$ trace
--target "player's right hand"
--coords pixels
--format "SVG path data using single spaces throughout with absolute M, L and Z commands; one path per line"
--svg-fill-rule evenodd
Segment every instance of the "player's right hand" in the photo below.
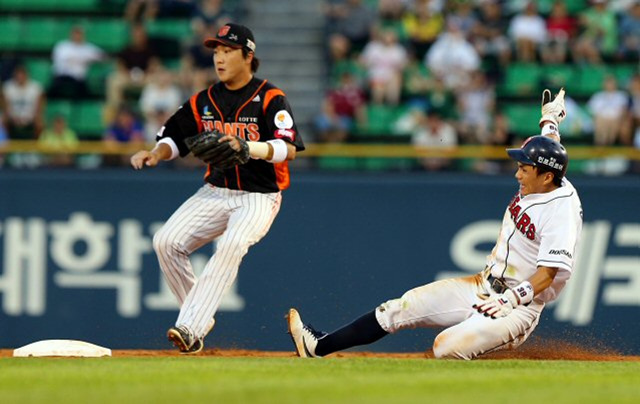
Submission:
M 137 170 L 141 169 L 145 166 L 151 167 L 155 167 L 158 163 L 158 158 L 156 154 L 146 150 L 143 150 L 136 153 L 131 157 L 130 161 L 133 168 Z

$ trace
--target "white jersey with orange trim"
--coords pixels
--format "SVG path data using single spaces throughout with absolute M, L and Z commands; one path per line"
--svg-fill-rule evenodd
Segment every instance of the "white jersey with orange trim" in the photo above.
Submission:
M 558 272 L 551 286 L 535 298 L 545 302 L 555 300 L 569 278 L 576 259 L 576 250 L 582 227 L 582 208 L 580 199 L 576 190 L 565 177 L 560 187 L 551 192 L 523 196 L 519 193 L 515 195 L 505 212 L 500 233 L 492 253 L 488 256 L 486 264 L 495 278 L 504 278 L 511 287 L 533 276 L 539 266 L 558 268 Z

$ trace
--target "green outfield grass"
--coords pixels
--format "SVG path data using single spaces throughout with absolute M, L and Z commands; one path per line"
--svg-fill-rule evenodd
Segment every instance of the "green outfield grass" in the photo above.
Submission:
M 67 403 L 165 403 L 188 404 L 195 402 L 224 403 L 398 403 L 470 402 L 475 403 L 525 403 L 550 404 L 571 402 L 588 403 L 640 403 L 640 362 L 521 361 L 517 360 L 451 361 L 415 359 L 353 358 L 306 360 L 294 358 L 233 358 L 211 357 L 115 358 L 97 359 L 30 359 L 8 358 L 0 359 L 0 403 L 54 402 Z

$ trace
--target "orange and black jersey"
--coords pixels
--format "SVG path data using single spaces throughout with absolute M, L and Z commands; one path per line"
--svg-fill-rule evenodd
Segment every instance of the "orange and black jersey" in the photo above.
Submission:
M 240 136 L 249 141 L 266 141 L 274 139 L 281 139 L 295 146 L 297 151 L 304 151 L 304 144 L 297 130 L 291 109 L 284 93 L 266 80 L 254 78 L 244 87 L 237 90 L 228 90 L 223 83 L 218 83 L 194 95 L 176 112 L 167 121 L 157 136 L 157 140 L 168 137 L 175 143 L 182 157 L 190 153 L 183 140 L 204 131 L 216 129 L 227 134 Z M 224 170 L 209 166 L 205 177 L 206 181 L 217 187 L 265 193 L 276 192 L 289 188 L 289 171 L 287 162 L 272 163 L 259 159 L 251 159 L 248 163 Z

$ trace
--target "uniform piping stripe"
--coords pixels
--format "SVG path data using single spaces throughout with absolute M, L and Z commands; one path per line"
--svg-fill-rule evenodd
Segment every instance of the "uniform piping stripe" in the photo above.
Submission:
M 268 106 L 274 97 L 279 96 L 285 96 L 285 93 L 281 90 L 277 88 L 274 88 L 269 90 L 265 93 L 265 99 L 263 103 L 263 113 L 266 113 Z
M 201 132 L 203 131 L 203 126 L 200 114 L 199 113 L 197 107 L 197 98 L 198 94 L 194 94 L 190 99 L 190 103 L 192 111 L 198 127 L 198 131 Z
M 237 110 L 235 118 L 236 122 L 238 121 L 240 113 L 249 102 L 254 99 L 264 86 L 266 84 L 267 80 L 265 79 L 260 85 L 257 90 L 253 93 L 247 101 L 241 105 L 239 109 Z
M 216 110 L 217 111 L 220 118 L 222 124 L 224 129 L 224 124 L 225 122 L 223 114 L 222 114 L 220 109 L 217 104 L 214 100 L 212 93 L 213 91 L 213 86 L 210 86 L 208 92 L 207 90 L 207 95 Z M 211 175 L 212 167 L 208 164 L 207 169 L 205 176 L 205 179 Z M 225 177 L 225 185 L 228 186 L 226 175 L 227 174 L 223 174 Z
M 505 259 L 505 265 L 501 275 L 503 278 L 508 266 L 508 260 L 510 252 L 510 241 L 511 239 L 518 229 L 517 228 L 517 222 L 519 218 L 521 218 L 524 213 L 532 207 L 540 205 L 544 205 L 559 199 L 566 198 L 573 196 L 573 191 L 568 195 L 563 195 L 552 198 L 550 200 L 542 202 L 532 204 L 523 210 L 518 217 L 515 218 L 516 225 L 513 231 L 509 236 L 506 241 L 507 249 L 507 253 Z

